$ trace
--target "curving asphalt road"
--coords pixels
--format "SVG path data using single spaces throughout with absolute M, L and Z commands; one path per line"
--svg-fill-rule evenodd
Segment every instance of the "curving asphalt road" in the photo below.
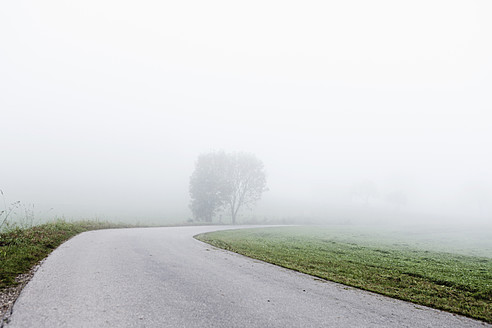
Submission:
M 481 322 L 328 282 L 212 247 L 192 238 L 195 234 L 232 227 L 199 227 L 147 228 L 92 231 L 78 235 L 56 249 L 40 267 L 15 304 L 8 328 L 21 327 L 235 327 L 464 327 L 492 327 Z

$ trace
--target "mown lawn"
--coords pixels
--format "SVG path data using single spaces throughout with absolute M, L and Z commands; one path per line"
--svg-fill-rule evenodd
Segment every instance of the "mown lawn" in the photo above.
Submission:
M 404 243 L 395 243 L 396 237 L 381 238 L 377 234 L 365 233 L 353 233 L 349 230 L 326 227 L 281 227 L 222 231 L 198 235 L 196 238 L 209 244 L 261 260 L 318 277 L 420 304 L 464 315 L 492 323 L 492 256 L 483 256 L 466 255 L 466 253 L 480 253 L 480 251 L 467 250 L 456 253 L 432 250 L 431 247 L 422 247 L 416 241 L 413 245 L 411 239 L 406 239 Z

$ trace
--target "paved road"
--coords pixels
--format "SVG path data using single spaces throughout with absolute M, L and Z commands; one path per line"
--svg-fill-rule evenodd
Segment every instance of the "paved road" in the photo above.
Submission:
M 81 234 L 62 245 L 49 256 L 23 291 L 14 307 L 10 322 L 6 327 L 252 327 L 476 327 L 492 326 L 466 318 L 327 282 L 209 246 L 192 238 L 196 234 L 231 227 L 208 227 L 149 228 L 93 231 Z

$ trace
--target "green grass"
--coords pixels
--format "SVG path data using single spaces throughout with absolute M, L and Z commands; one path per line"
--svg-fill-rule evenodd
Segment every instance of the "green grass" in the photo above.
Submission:
M 16 227 L 0 233 L 0 289 L 16 285 L 15 278 L 20 274 L 27 273 L 33 266 L 46 257 L 49 253 L 66 240 L 82 232 L 90 230 L 126 227 L 128 225 L 114 224 L 106 222 L 92 221 L 80 221 L 76 222 L 56 221 L 53 222 L 27 228 Z
M 284 267 L 306 273 L 314 276 L 416 303 L 464 315 L 492 323 L 492 253 L 480 253 L 483 251 L 454 243 L 453 253 L 443 251 L 438 240 L 431 233 L 410 237 L 403 232 L 387 234 L 371 230 L 337 227 L 282 227 L 221 231 L 198 235 L 196 238 L 212 245 Z M 482 256 L 470 255 L 478 253 Z

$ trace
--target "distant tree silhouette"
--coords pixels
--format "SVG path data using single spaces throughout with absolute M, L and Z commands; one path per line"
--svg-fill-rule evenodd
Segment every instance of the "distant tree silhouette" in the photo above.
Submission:
M 190 207 L 195 219 L 207 222 L 211 222 L 214 216 L 220 211 L 224 210 L 230 212 L 232 224 L 235 224 L 238 213 L 240 209 L 246 206 L 251 206 L 261 198 L 263 192 L 266 191 L 266 178 L 263 163 L 252 154 L 244 153 L 227 153 L 220 151 L 200 155 L 197 160 L 194 171 L 190 178 L 190 184 L 189 188 L 191 200 Z
M 369 205 L 369 199 L 371 198 L 375 198 L 378 194 L 376 185 L 373 181 L 369 180 L 364 180 L 354 184 L 351 189 L 351 195 L 357 199 L 358 199 L 367 205 Z

